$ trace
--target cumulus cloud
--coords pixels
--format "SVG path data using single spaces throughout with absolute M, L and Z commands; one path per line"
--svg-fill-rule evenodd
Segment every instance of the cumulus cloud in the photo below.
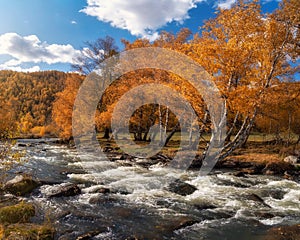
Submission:
M 234 4 L 238 1 L 236 0 L 222 0 L 224 1 L 219 1 L 217 4 L 218 7 L 222 9 L 230 9 L 232 6 Z
M 189 18 L 188 11 L 193 8 L 197 8 L 197 3 L 201 2 L 206 0 L 137 0 L 133 1 L 129 0 L 87 0 L 88 6 L 80 11 L 88 15 L 96 17 L 101 21 L 108 22 L 114 27 L 128 30 L 133 35 L 147 37 L 152 39 L 158 36 L 156 30 L 170 22 L 177 22 L 181 23 L 185 20 Z
M 9 55 L 12 59 L 0 65 L 1 68 L 12 69 L 19 69 L 22 63 L 45 63 L 49 64 L 62 63 L 72 63 L 74 58 L 79 54 L 80 54 L 80 50 L 75 50 L 71 45 L 67 44 L 68 45 L 49 44 L 45 42 L 41 42 L 36 35 L 21 36 L 16 33 L 6 33 L 0 36 L 0 55 Z M 32 67 L 36 70 L 38 66 Z M 29 71 L 34 69 L 30 68 Z
M 73 21 L 72 19 L 71 24 L 76 25 L 77 23 L 74 19 Z

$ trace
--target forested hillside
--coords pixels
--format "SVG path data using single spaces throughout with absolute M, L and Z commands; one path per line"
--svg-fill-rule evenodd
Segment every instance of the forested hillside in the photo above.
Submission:
M 68 75 L 74 75 L 56 71 L 49 71 L 30 73 L 26 73 L 10 71 L 0 71 L 0 105 L 1 103 L 0 126 L 2 135 L 14 132 L 17 134 L 30 134 L 43 135 L 48 132 L 54 134 L 57 132 L 53 124 L 52 117 L 52 106 L 58 92 L 61 92 L 64 88 L 66 79 Z

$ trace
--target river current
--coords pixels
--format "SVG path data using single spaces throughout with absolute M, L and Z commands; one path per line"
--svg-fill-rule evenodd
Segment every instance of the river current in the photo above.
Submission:
M 20 170 L 31 174 L 44 183 L 26 199 L 35 204 L 40 212 L 34 221 L 50 221 L 56 229 L 56 239 L 76 239 L 81 236 L 92 236 L 88 239 L 124 240 L 129 239 L 148 239 L 227 240 L 247 240 L 262 239 L 268 229 L 274 226 L 300 224 L 300 184 L 295 182 L 272 176 L 256 176 L 236 177 L 231 172 L 213 171 L 209 176 L 199 176 L 198 171 L 189 171 L 182 173 L 171 172 L 160 164 L 145 168 L 133 161 L 110 161 L 94 156 L 92 152 L 79 156 L 75 149 L 45 141 L 19 140 L 19 149 L 25 150 L 28 161 Z M 81 194 L 70 197 L 49 198 L 49 192 L 65 183 L 76 183 L 81 189 Z M 169 191 L 168 186 L 174 179 L 179 179 L 196 187 L 196 191 L 190 195 L 184 196 Z M 100 192 L 96 189 L 109 189 L 109 193 Z M 259 196 L 264 202 L 258 201 L 254 196 Z

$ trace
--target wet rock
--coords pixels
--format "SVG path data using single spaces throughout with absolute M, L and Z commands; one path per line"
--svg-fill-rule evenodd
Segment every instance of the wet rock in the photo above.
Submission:
M 30 193 L 36 188 L 39 186 L 39 183 L 36 181 L 31 178 L 33 177 L 28 176 L 18 175 L 13 179 L 5 183 L 3 190 L 17 196 L 23 196 Z
M 297 225 L 276 227 L 270 229 L 262 239 L 263 240 L 299 240 L 300 238 L 300 224 Z
M 259 196 L 256 194 L 253 193 L 247 196 L 248 201 L 249 200 L 253 200 L 252 201 L 258 202 L 265 206 L 265 207 L 272 208 L 270 205 L 266 204 L 264 200 Z
M 240 171 L 233 174 L 235 177 L 248 177 L 246 176 L 244 171 Z
M 127 154 L 122 154 L 120 160 L 132 160 L 133 158 L 133 157 Z
M 151 166 L 160 162 L 161 162 L 160 159 L 150 159 L 144 158 L 138 159 L 138 157 L 135 161 L 135 163 L 139 166 L 144 167 L 142 168 L 147 168 L 147 169 Z
M 119 201 L 118 200 L 118 199 L 111 196 L 101 195 L 103 194 L 96 196 L 90 198 L 89 201 L 90 204 L 112 204 Z
M 18 147 L 28 147 L 29 145 L 30 144 L 22 143 L 18 143 Z
M 299 157 L 297 156 L 289 155 L 291 156 L 286 156 L 288 157 L 284 158 L 284 162 L 286 162 L 292 164 L 297 164 L 299 161 Z
M 260 218 L 266 219 L 270 219 L 275 217 L 277 216 L 269 212 L 256 212 L 255 215 L 256 216 Z
M 175 217 L 166 222 L 156 226 L 156 230 L 160 230 L 159 231 L 164 233 L 165 234 L 173 233 L 174 231 L 182 229 L 193 225 L 197 223 L 199 223 L 200 222 L 191 217 L 187 216 L 181 216 L 179 217 Z M 146 238 L 141 238 L 144 239 Z M 154 239 L 156 239 L 155 237 Z
M 239 182 L 241 181 L 236 181 L 233 179 L 223 179 L 217 178 L 216 180 L 219 185 L 230 186 L 236 187 L 239 188 L 247 188 L 251 187 L 251 184 L 247 183 Z
M 294 169 L 294 166 L 289 163 L 281 161 L 282 162 L 272 162 L 268 163 L 264 169 L 262 171 L 264 174 L 269 175 L 282 175 L 285 173 L 283 172 L 289 171 Z
M 191 226 L 199 222 L 199 221 L 196 220 L 189 217 L 181 217 L 177 219 L 176 222 L 172 223 L 174 224 L 173 227 L 173 231 L 188 227 L 189 226 Z
M 65 169 L 61 171 L 60 170 L 60 174 L 64 175 L 75 174 L 85 174 L 86 172 L 86 171 L 79 169 Z
M 132 167 L 134 165 L 131 161 L 127 160 L 117 160 L 116 163 L 121 166 L 126 167 Z
M 111 192 L 109 188 L 102 187 L 97 189 L 93 192 L 96 193 L 107 194 Z
M 100 234 L 102 232 L 100 231 L 94 231 L 92 232 L 86 233 L 76 238 L 76 240 L 87 240 L 94 239 L 92 238 Z
M 202 202 L 204 203 L 198 203 L 194 205 L 198 210 L 202 210 L 213 209 L 219 208 L 217 206 L 207 202 Z
M 223 210 L 215 211 L 207 209 L 208 210 L 206 210 L 202 212 L 202 216 L 203 216 L 205 220 L 209 220 L 226 219 L 231 218 L 237 213 L 235 212 L 231 212 Z
M 132 193 L 130 192 L 126 189 L 114 189 L 110 191 L 112 192 L 111 193 L 116 194 L 127 195 Z
M 269 190 L 261 191 L 260 191 L 259 195 L 262 197 L 272 197 L 272 198 L 277 200 L 281 200 L 285 197 L 283 196 L 288 192 L 278 189 L 267 189 Z
M 56 190 L 48 195 L 50 198 L 57 197 L 67 197 L 79 195 L 81 193 L 81 189 L 75 184 L 66 184 L 58 186 Z
M 196 191 L 197 189 L 196 187 L 190 184 L 186 183 L 179 179 L 176 179 L 175 181 L 169 184 L 168 189 L 169 191 L 180 195 L 185 196 L 189 195 Z

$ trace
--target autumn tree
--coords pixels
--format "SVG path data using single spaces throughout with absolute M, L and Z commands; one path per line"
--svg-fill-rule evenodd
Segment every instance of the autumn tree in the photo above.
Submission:
M 205 68 L 210 74 L 214 76 L 214 80 L 222 93 L 227 106 L 227 111 L 223 114 L 230 116 L 227 134 L 235 133 L 235 136 L 223 147 L 223 153 L 219 158 L 224 158 L 230 154 L 237 148 L 242 146 L 247 140 L 258 113 L 264 103 L 264 98 L 266 94 L 273 85 L 281 81 L 283 76 L 293 76 L 295 69 L 292 65 L 292 61 L 295 60 L 296 54 L 298 47 L 295 40 L 298 36 L 295 32 L 295 21 L 290 21 L 286 16 L 286 12 L 290 12 L 291 1 L 284 1 L 279 10 L 269 15 L 262 14 L 258 1 L 252 1 L 250 2 L 238 1 L 231 9 L 221 10 L 215 18 L 206 22 L 201 35 L 196 35 L 191 43 L 189 54 Z
M 63 90 L 65 79 L 67 75 L 66 73 L 55 71 L 49 71 L 30 73 L 26 73 L 10 71 L 0 71 L 0 83 L 1 99 L 0 108 L 4 112 L 0 117 L 3 122 L 2 126 L 7 125 L 14 128 L 14 132 L 18 131 L 21 134 L 30 134 L 32 129 L 37 127 L 41 128 L 46 127 L 50 130 L 52 130 L 47 127 L 52 124 L 52 104 L 55 98 L 55 94 Z M 8 118 L 8 114 L 11 116 Z
M 104 37 L 106 38 L 98 38 L 96 41 L 92 42 L 86 42 L 85 45 L 86 45 L 82 50 L 82 55 L 77 57 L 74 64 L 72 64 L 72 68 L 76 71 L 82 74 L 87 75 L 91 73 L 91 72 L 100 68 L 101 64 L 107 59 L 117 54 L 118 52 L 118 48 L 113 38 L 109 36 Z M 106 127 L 104 129 L 104 138 L 109 138 L 109 134 L 110 128 Z
M 72 115 L 74 103 L 77 93 L 82 82 L 84 78 L 84 77 L 77 74 L 71 74 L 73 75 L 68 75 L 68 76 L 65 83 L 65 87 L 63 91 L 58 93 L 55 102 L 53 103 L 53 107 L 52 116 L 55 123 L 59 129 L 59 135 L 64 139 L 70 139 L 72 136 Z

